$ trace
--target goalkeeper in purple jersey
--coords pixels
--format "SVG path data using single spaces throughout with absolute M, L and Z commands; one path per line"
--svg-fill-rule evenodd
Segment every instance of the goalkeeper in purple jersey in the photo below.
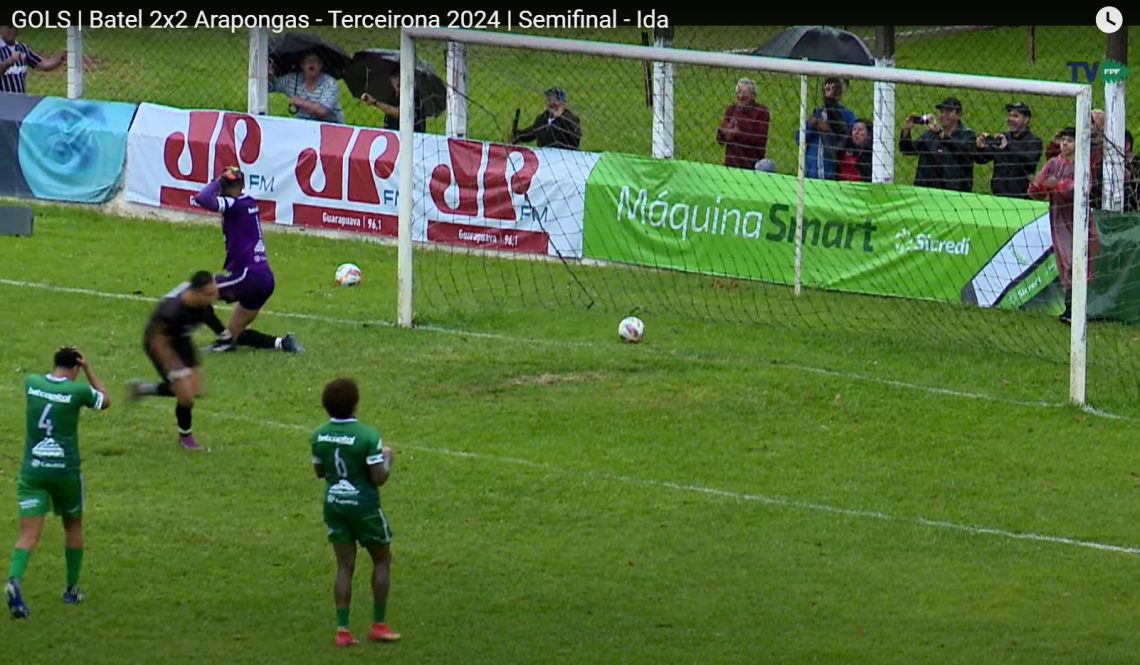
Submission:
M 240 345 L 263 349 L 275 349 L 298 354 L 304 350 L 291 333 L 281 337 L 275 337 L 248 328 L 275 290 L 275 278 L 269 264 L 263 238 L 258 203 L 255 199 L 244 193 L 244 174 L 236 167 L 226 167 L 220 177 L 207 185 L 194 198 L 195 203 L 205 209 L 222 214 L 222 229 L 226 247 L 225 272 L 216 276 L 221 300 L 236 304 L 228 326 L 223 327 L 216 317 L 207 323 L 219 337 L 209 348 L 213 351 L 229 351 Z

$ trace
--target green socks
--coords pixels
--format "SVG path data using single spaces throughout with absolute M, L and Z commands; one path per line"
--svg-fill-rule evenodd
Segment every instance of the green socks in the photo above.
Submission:
M 336 612 L 338 628 L 347 628 L 349 625 L 349 616 L 350 612 L 349 608 L 337 608 Z M 383 605 L 374 605 L 374 623 L 384 623 L 387 608 Z
M 65 548 L 66 565 L 67 573 L 67 587 L 70 588 L 77 585 L 82 565 L 83 553 L 83 548 Z
M 8 579 L 21 580 L 27 568 L 31 552 L 24 549 L 16 548 L 13 553 L 9 569 Z
M 77 585 L 82 567 L 83 548 L 65 548 L 67 579 L 66 586 L 70 588 Z M 31 554 L 27 549 L 16 548 L 13 553 L 9 569 L 8 578 L 20 581 L 24 575 L 28 565 Z

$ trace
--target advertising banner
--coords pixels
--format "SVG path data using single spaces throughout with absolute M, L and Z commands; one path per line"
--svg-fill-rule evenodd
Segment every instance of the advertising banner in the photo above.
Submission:
M 202 212 L 190 199 L 226 166 L 237 165 L 247 174 L 247 193 L 260 201 L 263 219 L 273 223 L 397 237 L 400 135 L 394 131 L 218 111 L 191 111 L 146 104 L 141 105 L 128 139 L 127 200 L 134 203 Z M 582 223 L 586 180 L 598 156 L 591 153 L 509 146 L 416 133 L 413 175 L 413 240 L 526 253 L 581 257 Z
M 0 92 L 0 195 L 80 203 L 103 203 L 112 199 L 121 187 L 126 163 L 127 136 L 137 107 L 133 104 L 32 96 Z
M 1056 275 L 1046 203 L 897 185 L 888 186 L 808 179 L 805 184 L 801 283 L 806 287 L 886 296 L 968 303 L 986 307 L 1019 308 L 1045 289 Z M 617 154 L 604 154 L 586 184 L 584 248 L 585 258 L 790 285 L 794 283 L 797 182 L 796 177 L 698 163 L 665 161 Z

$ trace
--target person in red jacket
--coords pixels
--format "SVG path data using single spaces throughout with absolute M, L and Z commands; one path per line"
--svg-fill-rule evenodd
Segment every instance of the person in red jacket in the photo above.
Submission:
M 754 170 L 757 161 L 765 158 L 770 118 L 770 109 L 756 102 L 756 84 L 750 79 L 745 78 L 738 81 L 736 92 L 736 102 L 726 108 L 723 118 L 717 130 L 717 143 L 725 146 L 725 166 Z
M 1050 201 L 1050 222 L 1053 246 L 1062 284 L 1065 291 L 1065 310 L 1060 319 L 1068 323 L 1071 316 L 1071 294 L 1072 246 L 1074 230 L 1075 139 L 1075 128 L 1069 127 L 1056 134 L 1060 153 L 1049 160 L 1029 185 L 1028 193 L 1032 198 Z M 1100 248 L 1099 238 L 1090 204 L 1088 215 L 1088 280 L 1092 281 L 1094 259 Z M 1090 191 L 1096 178 L 1097 169 L 1091 167 L 1089 177 Z

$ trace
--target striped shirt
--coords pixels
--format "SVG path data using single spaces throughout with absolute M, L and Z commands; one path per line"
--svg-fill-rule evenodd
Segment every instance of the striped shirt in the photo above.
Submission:
M 303 75 L 295 72 L 275 77 L 270 77 L 268 91 L 286 94 L 290 96 L 297 96 L 307 101 L 319 104 L 327 110 L 328 114 L 323 120 L 330 122 L 344 124 L 345 119 L 344 113 L 340 105 L 340 91 L 337 80 L 327 74 L 322 73 L 318 79 L 313 90 L 307 89 Z M 291 106 L 290 110 L 297 118 L 308 119 L 320 119 L 303 109 L 296 109 Z
M 17 52 L 23 54 L 24 59 L 9 66 L 0 76 L 0 92 L 26 94 L 26 79 L 29 68 L 35 68 L 42 62 L 43 58 L 29 47 L 21 42 L 7 43 L 0 40 L 0 62 L 5 62 Z

